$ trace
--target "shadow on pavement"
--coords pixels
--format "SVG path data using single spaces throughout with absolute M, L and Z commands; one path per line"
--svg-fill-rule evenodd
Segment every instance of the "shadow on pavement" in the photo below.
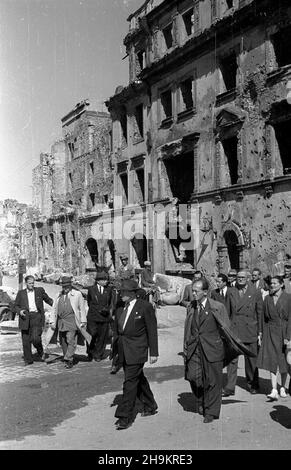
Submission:
M 111 362 L 103 361 L 99 363 L 86 361 L 81 367 L 75 366 L 69 370 L 62 370 L 56 374 L 54 365 L 51 369 L 48 365 L 43 363 L 48 373 L 42 376 L 28 377 L 12 382 L 1 384 L 0 395 L 0 402 L 5 404 L 5 413 L 2 414 L 0 422 L 0 440 L 21 439 L 30 435 L 54 436 L 54 429 L 66 420 L 73 417 L 76 411 L 87 406 L 89 398 L 95 398 L 98 407 L 98 396 L 122 391 L 123 374 L 122 370 L 117 375 L 110 375 Z M 161 383 L 172 380 L 184 378 L 184 367 L 179 365 L 172 366 L 144 368 L 145 374 L 150 383 L 155 382 Z M 98 408 L 96 408 L 96 416 L 92 415 L 92 420 L 98 420 Z M 112 425 L 114 422 L 113 409 L 112 414 Z M 24 407 L 23 403 L 30 403 Z M 156 396 L 158 403 L 160 397 Z M 110 403 L 105 406 L 110 407 Z
M 277 422 L 287 429 L 291 429 L 291 411 L 288 407 L 280 405 L 275 405 L 277 406 L 273 406 L 274 410 L 270 412 L 270 417 L 276 422 Z
M 265 395 L 271 391 L 271 384 L 269 379 L 267 379 L 259 378 L 259 391 L 256 393 Z M 237 379 L 236 385 L 245 390 L 247 390 L 246 380 L 244 376 L 238 376 Z M 226 374 L 224 374 L 224 383 L 226 383 Z
M 182 406 L 184 411 L 195 413 L 196 411 L 195 402 L 194 398 L 193 393 L 189 392 L 185 392 L 178 395 L 178 403 Z

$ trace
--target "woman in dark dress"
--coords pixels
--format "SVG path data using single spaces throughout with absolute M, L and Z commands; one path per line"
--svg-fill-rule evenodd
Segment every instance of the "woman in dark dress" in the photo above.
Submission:
M 291 295 L 285 293 L 283 288 L 284 284 L 283 279 L 279 276 L 272 276 L 271 283 L 270 295 L 267 295 L 264 300 L 264 314 L 262 328 L 262 337 L 260 350 L 258 356 L 257 367 L 263 369 L 270 371 L 270 375 L 272 387 L 271 393 L 267 395 L 270 400 L 278 400 L 277 379 L 278 371 L 281 375 L 281 380 L 280 397 L 286 398 L 286 384 L 288 368 L 285 355 L 286 342 L 290 339 L 291 313 Z

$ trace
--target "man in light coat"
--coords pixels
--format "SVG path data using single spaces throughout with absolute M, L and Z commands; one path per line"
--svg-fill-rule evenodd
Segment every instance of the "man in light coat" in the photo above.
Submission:
M 79 291 L 72 289 L 72 282 L 71 278 L 67 276 L 63 276 L 60 283 L 63 289 L 56 299 L 53 305 L 55 322 L 54 326 L 58 328 L 60 342 L 63 352 L 65 364 L 65 368 L 69 369 L 73 367 L 73 360 L 75 351 L 77 346 L 78 332 L 82 334 L 88 343 L 91 341 L 91 335 L 86 331 L 87 317 L 86 305 L 82 295 Z

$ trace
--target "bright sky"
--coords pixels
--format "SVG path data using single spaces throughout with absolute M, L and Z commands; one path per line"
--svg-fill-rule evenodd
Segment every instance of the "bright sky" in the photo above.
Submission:
M 143 4 L 145 0 L 0 0 L 0 163 L 1 167 L 0 200 L 12 198 L 30 205 L 32 196 L 32 170 L 39 162 L 39 153 L 49 152 L 51 144 L 61 135 L 61 118 L 65 115 L 80 101 L 87 98 L 95 109 L 107 111 L 104 101 L 114 94 L 116 86 L 128 84 L 128 59 L 122 60 L 126 53 L 123 40 L 129 29 L 128 16 Z

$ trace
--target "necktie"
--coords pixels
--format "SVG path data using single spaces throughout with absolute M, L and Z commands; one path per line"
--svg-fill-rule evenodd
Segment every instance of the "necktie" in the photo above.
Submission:
M 129 306 L 129 302 L 128 304 L 126 304 L 120 317 L 120 325 L 123 332 L 124 329 L 124 324 L 128 310 Z

